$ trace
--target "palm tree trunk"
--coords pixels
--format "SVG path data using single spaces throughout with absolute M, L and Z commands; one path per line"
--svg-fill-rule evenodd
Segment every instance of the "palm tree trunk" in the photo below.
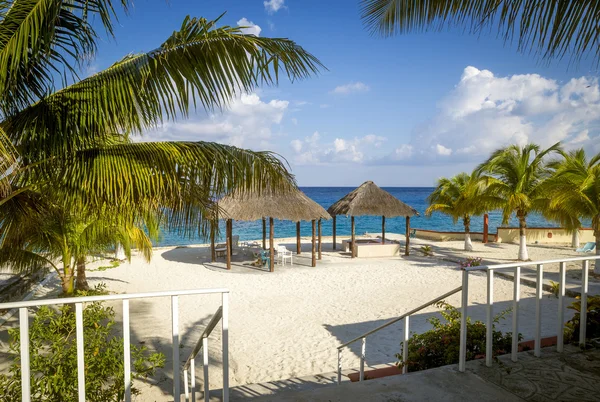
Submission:
M 519 227 L 520 241 L 519 248 L 518 259 L 524 261 L 529 260 L 527 249 L 526 238 L 526 219 L 524 215 L 518 214 L 519 223 Z
M 89 286 L 86 279 L 86 272 L 85 274 L 86 266 L 86 260 L 85 256 L 83 257 L 79 257 L 76 262 L 77 266 L 77 273 L 76 280 L 75 289 L 81 291 L 85 291 L 89 290 Z
M 470 235 L 470 216 L 465 216 L 463 219 L 464 229 L 465 227 L 464 246 L 464 250 L 467 251 L 473 251 L 473 248 Z
M 66 296 L 72 295 L 74 292 L 74 277 L 71 266 L 69 265 L 65 265 L 63 274 L 61 277 L 61 282 L 63 293 Z
M 573 248 L 577 248 L 580 246 L 579 229 L 575 229 L 572 234 L 572 246 Z

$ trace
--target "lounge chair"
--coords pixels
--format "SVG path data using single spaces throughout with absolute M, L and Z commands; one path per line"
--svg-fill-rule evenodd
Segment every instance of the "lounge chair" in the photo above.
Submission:
M 292 256 L 292 252 L 285 247 L 286 246 L 281 246 L 281 245 L 277 247 L 277 256 L 278 260 L 281 260 L 281 264 L 284 265 L 286 260 L 289 259 L 291 265 L 293 265 Z
M 596 244 L 593 242 L 589 242 L 584 245 L 584 246 L 577 249 L 576 248 L 576 252 L 585 253 L 591 252 L 595 250 Z
M 412 229 L 410 232 L 409 237 L 412 238 L 416 238 L 416 229 Z
M 227 252 L 227 248 L 226 244 L 222 244 L 217 244 L 215 247 L 216 258 L 217 257 L 225 257 Z

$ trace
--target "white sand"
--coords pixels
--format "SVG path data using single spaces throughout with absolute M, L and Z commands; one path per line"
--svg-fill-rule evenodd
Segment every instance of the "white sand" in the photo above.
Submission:
M 353 260 L 332 252 L 327 242 L 323 259 L 316 268 L 310 268 L 307 252 L 293 267 L 276 267 L 276 273 L 265 273 L 237 266 L 234 273 L 205 268 L 200 262 L 207 260 L 207 249 L 203 247 L 165 248 L 156 251 L 152 262 L 148 264 L 138 257 L 118 268 L 89 274 L 91 284 L 103 281 L 115 292 L 146 292 L 163 290 L 226 287 L 230 289 L 230 358 L 232 386 L 335 371 L 337 361 L 336 346 L 460 285 L 461 277 L 456 265 L 435 259 L 412 256 L 408 258 Z M 167 367 L 161 374 L 160 387 L 144 388 L 144 399 L 162 399 L 171 391 L 170 302 L 167 298 L 132 302 L 133 341 L 143 340 L 146 345 L 162 350 L 167 356 Z M 185 360 L 205 325 L 220 303 L 218 296 L 181 297 L 180 303 L 182 336 L 181 360 Z M 396 361 L 394 354 L 399 352 L 402 327 L 399 323 L 369 338 L 367 345 L 367 364 L 372 365 Z M 519 329 L 527 339 L 533 339 L 535 310 L 534 289 L 523 287 Z M 480 319 L 485 318 L 485 276 L 474 274 L 470 283 L 470 315 Z M 221 387 L 221 356 L 220 331 L 215 331 L 210 340 L 212 366 L 210 384 L 212 389 Z M 556 299 L 545 294 L 543 301 L 543 335 L 556 335 Z M 495 282 L 495 299 L 498 311 L 511 307 L 513 282 L 497 278 Z M 425 320 L 437 309 L 429 308 L 411 319 L 411 330 L 420 332 L 430 328 Z M 359 343 L 344 352 L 343 368 L 358 367 Z M 502 245 L 499 249 L 506 255 L 517 251 L 514 245 Z M 459 294 L 447 299 L 456 306 L 460 305 Z M 502 325 L 504 330 L 510 330 L 510 315 Z M 292 247 L 293 239 L 280 240 Z M 202 370 L 198 370 L 198 383 L 202 382 Z M 311 246 L 305 241 L 303 245 L 305 252 Z M 551 258 L 552 250 L 543 256 Z

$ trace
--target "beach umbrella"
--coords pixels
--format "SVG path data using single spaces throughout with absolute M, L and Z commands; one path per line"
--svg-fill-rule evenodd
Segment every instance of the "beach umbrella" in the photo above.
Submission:
M 382 217 L 382 242 L 385 242 L 385 218 L 404 216 L 406 219 L 406 238 L 405 255 L 409 255 L 410 223 L 410 217 L 419 215 L 417 210 L 401 201 L 388 192 L 380 188 L 372 181 L 368 181 L 346 195 L 329 207 L 328 212 L 333 218 L 333 247 L 336 248 L 336 215 L 345 215 L 351 217 L 351 257 L 355 258 L 355 216 L 364 216 L 366 215 Z
M 297 222 L 297 250 L 300 254 L 300 239 L 299 222 L 309 220 L 312 224 L 312 267 L 316 266 L 316 223 L 319 222 L 319 250 L 321 250 L 321 237 L 320 220 L 325 219 L 331 219 L 326 210 L 298 189 L 293 189 L 285 192 L 271 193 L 248 193 L 232 194 L 222 198 L 218 203 L 220 214 L 228 223 L 227 242 L 231 243 L 232 220 L 250 221 L 263 220 L 263 248 L 266 248 L 266 218 L 269 218 L 270 256 L 270 270 L 274 271 L 274 219 L 287 220 Z M 229 255 L 227 261 L 228 270 L 232 266 Z

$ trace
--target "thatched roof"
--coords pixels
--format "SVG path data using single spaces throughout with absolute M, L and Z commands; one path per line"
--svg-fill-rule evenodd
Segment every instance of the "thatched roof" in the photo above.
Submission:
M 225 219 L 230 219 L 246 221 L 253 221 L 268 217 L 282 220 L 299 221 L 309 221 L 322 219 L 329 220 L 330 216 L 324 208 L 308 197 L 301 190 L 293 190 L 283 193 L 274 195 L 269 193 L 258 195 L 254 193 L 237 195 L 229 195 L 220 200 L 218 204 L 220 211 L 220 216 Z
M 332 205 L 328 210 L 331 216 L 339 215 L 356 216 L 370 215 L 390 217 L 419 215 L 416 210 L 398 199 L 388 192 L 380 188 L 373 181 L 367 181 Z

